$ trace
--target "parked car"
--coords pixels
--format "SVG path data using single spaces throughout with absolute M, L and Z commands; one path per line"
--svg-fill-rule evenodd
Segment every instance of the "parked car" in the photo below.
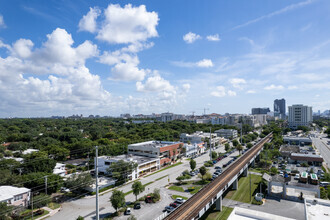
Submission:
M 134 203 L 134 209 L 140 209 L 141 208 L 141 204 L 140 203 L 136 203 L 135 205 Z
M 130 215 L 131 213 L 131 209 L 129 208 L 127 208 L 124 213 L 126 215 Z
M 299 180 L 300 179 L 300 175 L 298 174 L 296 174 L 294 178 L 294 179 Z
M 145 199 L 145 202 L 148 203 L 152 203 L 153 201 L 152 202 L 152 197 L 151 196 L 147 196 Z
M 215 169 L 218 170 L 216 169 L 221 169 L 221 167 L 220 166 L 216 166 Z
M 165 209 L 165 211 L 169 213 L 173 211 L 175 208 L 174 208 L 170 206 L 166 206 Z
M 174 202 L 175 203 L 171 203 L 170 206 L 174 208 L 176 208 L 180 205 L 178 204 Z
M 66 193 L 70 192 L 70 189 L 69 189 L 65 187 L 61 187 L 60 190 L 62 193 Z
M 180 204 L 185 203 L 183 202 L 187 201 L 182 198 L 178 197 L 177 199 L 176 197 L 175 203 Z

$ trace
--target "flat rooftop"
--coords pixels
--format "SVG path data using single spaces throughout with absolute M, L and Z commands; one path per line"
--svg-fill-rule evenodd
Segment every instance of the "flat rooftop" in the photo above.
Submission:
M 328 220 L 330 215 L 330 201 L 325 200 L 321 199 L 316 199 L 306 199 L 305 201 L 305 205 L 307 212 L 307 217 L 309 217 L 305 219 L 312 220 Z
M 235 207 L 228 218 L 228 220 L 253 220 L 257 219 L 276 220 L 293 220 L 292 218 L 288 218 L 272 214 L 264 212 L 248 209 L 245 208 Z
M 98 158 L 104 158 L 106 160 L 118 160 L 131 161 L 135 161 L 139 164 L 143 164 L 144 163 L 153 161 L 158 160 L 158 158 L 154 158 L 142 156 L 126 154 L 124 155 L 120 155 L 111 157 L 109 156 L 101 156 Z
M 128 147 L 134 147 L 141 146 L 146 147 L 159 148 L 164 147 L 175 144 L 181 143 L 182 142 L 178 142 L 162 141 L 149 141 L 145 142 L 142 142 L 128 145 Z

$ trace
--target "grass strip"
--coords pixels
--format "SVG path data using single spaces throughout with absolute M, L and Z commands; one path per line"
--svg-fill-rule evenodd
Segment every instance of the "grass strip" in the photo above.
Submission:
M 153 173 L 146 176 L 147 177 L 155 174 L 163 171 L 171 168 L 182 164 L 182 162 L 177 162 L 179 163 L 176 163 L 172 165 L 166 167 Z
M 173 195 L 171 196 L 173 200 L 174 198 L 174 200 L 178 198 L 183 198 L 181 199 L 187 200 L 188 198 L 184 196 L 178 195 Z
M 257 188 L 259 184 L 259 183 L 262 179 L 262 177 L 258 175 L 249 174 L 251 175 L 251 195 L 250 192 L 250 178 L 248 177 L 241 177 L 239 180 L 238 185 L 238 189 L 229 191 L 225 197 L 225 198 L 241 202 L 247 203 L 251 203 L 251 198 L 253 198 L 253 194 Z
M 184 192 L 184 189 L 182 187 L 173 185 L 174 186 L 170 186 L 169 189 L 172 190 L 182 192 Z

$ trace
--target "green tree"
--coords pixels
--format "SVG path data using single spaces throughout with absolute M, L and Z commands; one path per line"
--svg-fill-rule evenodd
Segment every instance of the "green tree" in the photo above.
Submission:
M 324 187 L 320 187 L 320 197 L 323 199 L 327 199 L 328 195 L 327 197 L 327 192 L 325 188 Z
M 129 174 L 133 172 L 132 171 L 136 169 L 137 165 L 136 163 L 132 162 L 126 162 L 123 160 L 119 160 L 118 162 L 114 163 L 112 163 L 110 167 L 107 170 L 107 172 L 111 174 L 113 178 L 117 179 L 118 183 L 125 182 L 128 177 Z
M 229 151 L 230 147 L 229 143 L 226 143 L 225 146 L 225 150 L 226 152 Z
M 236 151 L 237 149 L 239 151 L 239 155 L 243 149 L 243 146 L 240 144 L 239 143 L 236 147 Z
M 249 149 L 253 147 L 254 146 L 250 143 L 249 143 L 245 146 Z
M 38 152 L 34 152 L 30 154 L 25 155 L 23 164 L 24 170 L 25 173 L 36 172 L 41 172 L 52 173 L 54 168 L 56 164 L 56 161 L 53 159 L 49 159 L 47 152 L 39 151 Z
M 190 167 L 192 171 L 196 168 L 196 161 L 192 159 L 190 161 Z
M 136 196 L 136 200 L 137 200 L 137 196 L 142 192 L 146 189 L 145 188 L 140 181 L 135 181 L 132 185 L 133 194 Z
M 49 203 L 51 202 L 51 196 L 49 195 L 43 194 L 43 193 L 36 196 L 33 196 L 33 202 L 31 199 L 31 203 L 33 203 L 33 208 L 37 208 L 39 209 L 45 206 Z M 32 207 L 32 204 L 29 205 Z
M 156 188 L 155 188 L 153 192 L 154 201 L 159 201 L 160 199 L 160 189 Z
M 202 180 L 204 180 L 204 176 L 207 172 L 207 170 L 205 166 L 201 166 L 203 167 L 199 167 L 201 168 L 199 169 Z
M 273 175 L 277 174 L 277 168 L 275 167 L 271 167 L 270 171 L 272 175 L 273 173 Z
M 64 184 L 65 184 L 66 187 L 71 189 L 74 191 L 78 191 L 84 188 L 88 187 L 92 184 L 93 180 L 93 179 L 89 173 L 82 173 L 80 174 L 74 174 L 67 179 Z
M 212 159 L 216 159 L 217 157 L 217 153 L 214 151 L 213 150 L 211 154 L 212 158 Z
M 119 208 L 124 207 L 125 203 L 125 196 L 123 192 L 118 190 L 114 190 L 112 193 L 111 198 L 110 196 L 110 201 L 112 205 L 116 210 L 117 213 L 118 209 Z
M 236 147 L 239 143 L 236 139 L 232 141 L 234 147 Z
M 77 216 L 79 217 L 75 220 L 83 220 L 85 219 L 81 216 Z
M 7 220 L 12 219 L 8 216 L 10 216 L 13 210 L 13 207 L 8 205 L 6 202 L 1 202 L 0 205 L 0 220 Z

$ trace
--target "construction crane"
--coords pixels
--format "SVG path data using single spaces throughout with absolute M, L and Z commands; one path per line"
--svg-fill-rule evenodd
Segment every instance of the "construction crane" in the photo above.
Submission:
M 199 110 L 203 110 L 204 111 L 204 115 L 206 115 L 206 111 L 211 110 L 208 108 L 205 108 L 201 109 L 197 109 Z

